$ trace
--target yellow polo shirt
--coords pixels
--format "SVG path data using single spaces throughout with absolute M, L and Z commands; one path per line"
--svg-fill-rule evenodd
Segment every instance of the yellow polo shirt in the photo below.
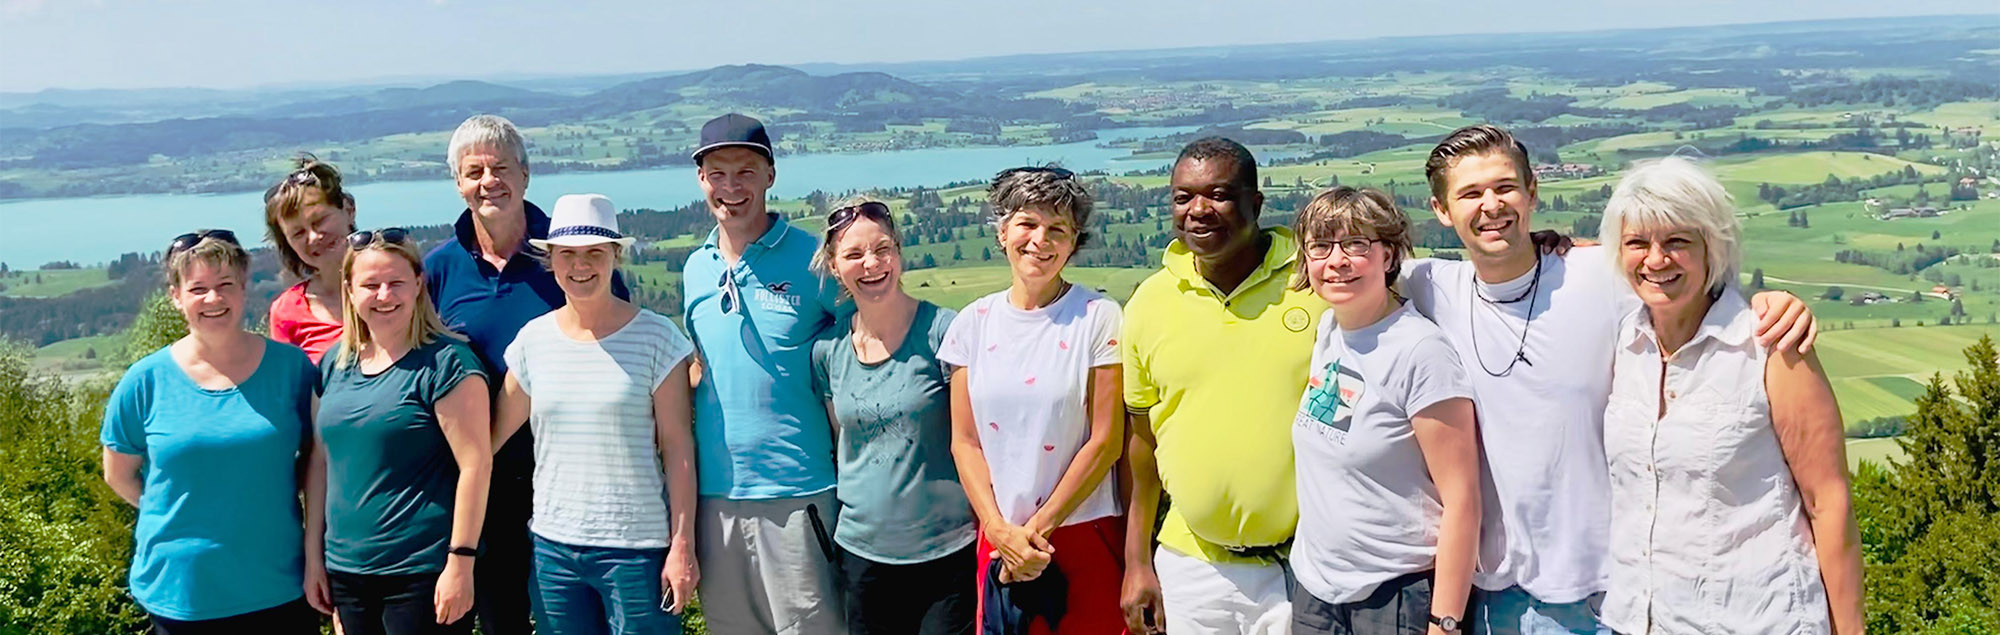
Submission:
M 1288 290 L 1297 249 L 1294 235 L 1284 227 L 1264 230 L 1271 242 L 1261 265 L 1232 294 L 1222 295 L 1196 271 L 1194 256 L 1178 240 L 1167 247 L 1163 268 L 1139 286 L 1125 308 L 1121 349 L 1124 367 L 1124 401 L 1129 409 L 1149 413 L 1155 438 L 1158 471 L 1171 504 L 1159 536 L 1160 542 L 1180 553 L 1209 562 L 1256 562 L 1230 553 L 1224 548 L 1279 545 L 1292 537 L 1298 517 L 1290 427 L 1307 380 L 1317 321 L 1328 305 L 1309 290 Z

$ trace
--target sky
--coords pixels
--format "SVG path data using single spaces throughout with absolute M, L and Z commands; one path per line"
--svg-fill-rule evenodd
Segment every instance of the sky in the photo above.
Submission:
M 197 87 L 214 88 L 351 83 L 412 78 L 442 79 L 663 72 L 744 63 L 795 64 L 946 60 L 1013 54 L 1171 48 L 1421 35 L 1600 30 L 1868 17 L 1984 13 L 2000 10 L 1992 0 L 1516 0 L 1465 2 L 1426 0 L 858 0 L 839 1 L 771 0 L 702 1 L 348 0 L 309 3 L 291 0 L 0 0 L 0 92 L 25 92 L 45 89 Z

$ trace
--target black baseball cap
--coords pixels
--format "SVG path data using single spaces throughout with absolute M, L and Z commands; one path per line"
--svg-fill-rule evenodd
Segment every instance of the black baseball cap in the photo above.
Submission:
M 699 166 L 703 156 L 711 151 L 725 147 L 737 146 L 750 148 L 760 153 L 769 161 L 775 163 L 772 142 L 763 124 L 755 118 L 736 113 L 729 113 L 708 121 L 702 128 L 699 147 L 692 153 L 692 160 Z

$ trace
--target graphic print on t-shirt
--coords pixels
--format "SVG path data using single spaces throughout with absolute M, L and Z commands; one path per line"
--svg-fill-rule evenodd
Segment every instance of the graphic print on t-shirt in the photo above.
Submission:
M 1353 408 L 1360 398 L 1365 387 L 1365 380 L 1357 369 L 1336 360 L 1312 376 L 1303 395 L 1295 424 L 1338 445 L 1343 445 L 1352 424 Z

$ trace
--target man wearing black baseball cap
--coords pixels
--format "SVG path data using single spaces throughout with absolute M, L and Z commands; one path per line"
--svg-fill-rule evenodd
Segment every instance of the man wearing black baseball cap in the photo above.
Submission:
M 808 264 L 819 247 L 816 235 L 792 228 L 782 216 L 766 211 L 766 194 L 775 181 L 772 142 L 762 123 L 734 112 L 707 122 L 694 155 L 704 199 L 718 226 L 687 259 L 682 278 L 685 322 L 700 353 L 701 370 L 693 401 L 699 492 L 695 530 L 704 614 L 711 632 L 818 635 L 847 631 L 835 586 L 832 537 L 837 520 L 832 438 L 825 407 L 813 388 L 810 355 L 813 338 L 833 321 L 838 285 L 812 272 Z

